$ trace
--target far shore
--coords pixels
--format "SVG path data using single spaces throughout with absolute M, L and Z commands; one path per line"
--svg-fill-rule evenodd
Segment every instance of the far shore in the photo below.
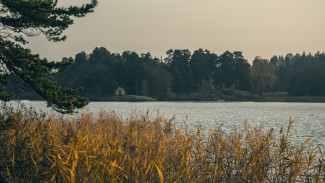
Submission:
M 226 101 L 238 102 L 242 101 L 263 102 L 304 102 L 321 103 L 325 103 L 325 96 L 291 96 L 286 92 L 264 92 L 261 97 L 259 94 L 253 94 L 250 92 L 231 89 L 217 90 L 210 90 L 202 90 L 198 92 L 194 93 L 178 94 L 171 94 L 170 96 L 162 97 L 156 97 L 136 95 L 127 95 L 119 96 L 113 95 L 102 97 L 98 97 L 94 96 L 92 97 L 88 97 L 92 102 L 99 101 L 107 102 L 111 101 L 118 102 L 136 102 L 169 101 L 198 101 L 221 102 Z M 42 101 L 42 98 L 33 92 L 26 92 L 18 99 L 23 100 Z
M 244 98 L 246 97 L 240 98 L 236 97 L 236 98 L 229 97 L 216 99 L 214 100 L 210 98 L 197 97 L 193 98 L 188 98 L 169 100 L 160 100 L 153 98 L 145 96 L 131 95 L 126 95 L 124 96 L 113 96 L 109 98 L 98 99 L 94 100 L 90 100 L 90 102 L 160 102 L 158 101 L 165 102 L 286 102 L 319 103 L 325 103 L 325 96 L 266 96 L 251 98 Z M 43 101 L 40 99 L 29 99 L 23 98 L 20 100 L 41 101 Z
M 263 97 L 263 101 L 261 102 L 302 102 L 319 103 L 325 103 L 325 96 L 282 96 L 278 97 Z

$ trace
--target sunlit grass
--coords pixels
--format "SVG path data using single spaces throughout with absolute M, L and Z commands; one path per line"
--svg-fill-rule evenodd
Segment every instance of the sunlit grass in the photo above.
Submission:
M 290 118 L 287 128 L 281 130 L 281 135 L 276 137 L 269 131 L 264 130 L 260 127 L 250 127 L 246 122 L 243 129 L 238 129 L 234 127 L 232 132 L 226 134 L 219 128 L 211 129 L 208 135 L 202 134 L 199 126 L 194 134 L 189 133 L 186 126 L 182 129 L 175 127 L 171 121 L 158 114 L 156 117 L 151 118 L 146 115 L 132 115 L 124 121 L 118 114 L 111 112 L 101 112 L 96 116 L 85 113 L 78 117 L 62 117 L 52 114 L 38 114 L 31 110 L 22 109 L 16 110 L 5 107 L 0 114 L 0 182 L 139 182 L 292 182 L 325 182 L 324 174 L 325 170 L 324 159 L 320 158 L 321 150 L 316 146 L 310 145 L 307 138 L 304 144 L 294 144 L 289 142 L 290 130 L 293 126 L 293 122 Z

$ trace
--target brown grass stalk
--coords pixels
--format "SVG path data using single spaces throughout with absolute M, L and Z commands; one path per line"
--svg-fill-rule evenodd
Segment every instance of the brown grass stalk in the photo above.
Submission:
M 210 130 L 209 134 L 202 134 L 201 126 L 198 127 L 195 134 L 190 134 L 187 130 L 186 122 L 184 129 L 176 128 L 171 121 L 158 114 L 155 118 L 150 118 L 146 115 L 132 115 L 127 119 L 122 119 L 118 114 L 111 112 L 101 112 L 96 116 L 85 113 L 78 117 L 64 117 L 52 114 L 38 114 L 33 110 L 21 109 L 3 108 L 0 115 L 0 182 L 187 182 L 324 182 L 325 163 L 321 156 L 323 152 L 316 146 L 312 146 L 307 139 L 304 144 L 293 144 L 290 140 L 290 131 L 294 122 L 290 119 L 286 131 L 282 129 L 279 137 L 274 136 L 270 131 L 263 130 L 262 126 L 256 127 L 250 127 L 246 121 L 243 129 L 239 130 L 234 127 L 230 134 L 226 134 L 219 128 Z

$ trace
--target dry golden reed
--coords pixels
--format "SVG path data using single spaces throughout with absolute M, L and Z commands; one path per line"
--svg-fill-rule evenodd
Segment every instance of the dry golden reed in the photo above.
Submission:
M 64 117 L 52 114 L 38 114 L 33 110 L 20 109 L 16 110 L 6 107 L 1 110 L 0 117 L 0 182 L 140 182 L 182 182 L 186 183 L 191 182 L 324 182 L 325 163 L 321 156 L 322 150 L 309 144 L 308 140 L 302 144 L 292 144 L 289 140 L 290 130 L 293 126 L 293 120 L 289 120 L 288 128 L 282 129 L 279 137 L 275 137 L 270 131 L 266 131 L 259 127 L 251 127 L 245 122 L 244 129 L 239 130 L 234 127 L 232 133 L 224 133 L 220 128 L 212 129 L 206 137 L 201 132 L 201 126 L 198 127 L 195 134 L 191 134 L 187 131 L 186 122 L 183 129 L 177 128 L 167 119 L 158 114 L 155 118 L 150 118 L 146 115 L 132 115 L 124 120 L 114 112 L 101 112 L 96 116 L 85 113 L 78 117 Z

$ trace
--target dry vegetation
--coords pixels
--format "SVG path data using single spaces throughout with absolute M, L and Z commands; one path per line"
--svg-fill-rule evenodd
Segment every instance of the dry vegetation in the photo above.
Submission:
M 299 145 L 290 144 L 288 140 L 289 134 L 293 121 L 289 121 L 288 128 L 282 130 L 279 137 L 273 136 L 271 132 L 263 130 L 262 127 L 250 127 L 246 122 L 242 131 L 234 128 L 231 134 L 226 134 L 219 128 L 210 131 L 208 137 L 202 136 L 200 126 L 194 134 L 188 134 L 186 125 L 184 129 L 176 129 L 172 122 L 158 115 L 154 118 L 149 118 L 145 115 L 130 115 L 129 119 L 123 120 L 115 113 L 100 112 L 96 117 L 86 113 L 82 114 L 81 117 L 62 117 L 51 114 L 38 114 L 31 110 L 22 109 L 16 110 L 6 107 L 1 110 L 0 119 L 0 182 L 187 182 L 317 182 L 324 182 L 325 163 L 324 159 L 319 158 L 320 148 L 309 145 L 308 141 Z

